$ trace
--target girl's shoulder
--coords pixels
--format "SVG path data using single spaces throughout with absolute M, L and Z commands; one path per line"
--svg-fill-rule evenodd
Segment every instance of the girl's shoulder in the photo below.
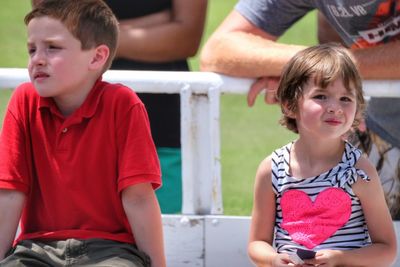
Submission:
M 261 161 L 258 167 L 257 172 L 258 175 L 270 177 L 271 175 L 271 164 L 272 160 L 271 155 L 269 155 Z
M 270 157 L 271 161 L 273 161 L 273 163 L 278 164 L 282 162 L 287 158 L 289 157 L 291 148 L 294 142 L 291 142 L 281 147 L 274 150 L 269 157 Z
M 369 177 L 373 177 L 378 176 L 377 170 L 376 169 L 374 165 L 365 155 L 361 155 L 358 160 L 356 164 L 355 163 L 355 168 L 362 171 Z
M 343 157 L 342 157 L 344 162 L 349 161 L 354 165 L 356 165 L 356 164 L 362 155 L 362 151 L 358 148 L 354 146 L 354 145 L 347 141 L 345 141 L 345 148 L 343 153 Z

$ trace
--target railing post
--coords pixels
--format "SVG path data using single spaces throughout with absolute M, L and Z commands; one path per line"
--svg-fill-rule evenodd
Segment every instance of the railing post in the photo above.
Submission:
M 218 88 L 214 87 L 209 88 L 206 94 L 194 94 L 187 84 L 181 90 L 181 133 L 182 155 L 183 199 L 183 206 L 182 210 L 183 214 L 222 214 L 223 210 L 222 204 L 221 187 L 220 145 L 219 118 L 219 100 L 220 94 Z
M 189 85 L 185 85 L 181 90 L 180 96 L 181 106 L 181 144 L 182 166 L 182 192 L 183 196 L 182 198 L 183 202 L 182 211 L 183 214 L 195 214 L 196 209 L 194 204 L 195 194 L 195 185 L 194 170 L 195 168 L 193 164 L 194 162 L 193 151 L 195 148 L 194 141 L 194 137 L 192 131 L 192 115 L 191 100 L 192 92 Z
M 219 215 L 223 214 L 223 209 L 221 173 L 220 141 L 220 87 L 212 87 L 208 89 L 209 105 L 209 129 L 211 153 L 210 154 L 210 171 L 212 186 L 212 194 L 211 198 L 212 202 L 211 210 L 211 214 L 215 215 Z

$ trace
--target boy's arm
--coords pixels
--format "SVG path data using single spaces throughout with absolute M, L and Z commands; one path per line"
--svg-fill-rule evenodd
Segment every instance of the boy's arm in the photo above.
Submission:
M 164 252 L 164 246 L 162 226 L 161 215 L 159 205 L 151 184 L 149 183 L 142 183 L 134 185 L 128 187 L 122 191 L 122 201 L 124 209 L 130 223 L 138 248 L 149 255 L 151 259 L 151 267 L 166 267 L 166 262 Z
M 17 231 L 19 221 L 24 204 L 25 199 L 25 195 L 21 192 L 13 190 L 0 189 L 0 261 L 4 258 L 6 253 L 11 247 Z

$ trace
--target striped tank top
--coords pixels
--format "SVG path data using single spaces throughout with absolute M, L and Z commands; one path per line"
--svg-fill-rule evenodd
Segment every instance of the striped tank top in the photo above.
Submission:
M 359 199 L 352 190 L 352 185 L 360 178 L 369 182 L 369 177 L 361 170 L 354 167 L 362 152 L 350 144 L 346 142 L 342 160 L 334 167 L 326 172 L 316 176 L 304 179 L 298 179 L 290 175 L 289 168 L 289 159 L 292 143 L 273 151 L 271 164 L 272 170 L 272 182 L 273 190 L 276 195 L 276 212 L 274 245 L 279 253 L 285 252 L 290 254 L 295 252 L 297 248 L 308 249 L 316 251 L 324 249 L 348 250 L 363 247 L 370 244 L 370 240 L 361 204 Z

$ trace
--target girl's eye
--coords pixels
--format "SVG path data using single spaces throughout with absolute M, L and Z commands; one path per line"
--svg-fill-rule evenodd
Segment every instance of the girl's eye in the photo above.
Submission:
M 341 97 L 340 100 L 346 102 L 352 102 L 353 100 L 349 97 Z
M 322 100 L 326 99 L 326 96 L 321 94 L 313 96 L 313 99 L 317 99 Z

